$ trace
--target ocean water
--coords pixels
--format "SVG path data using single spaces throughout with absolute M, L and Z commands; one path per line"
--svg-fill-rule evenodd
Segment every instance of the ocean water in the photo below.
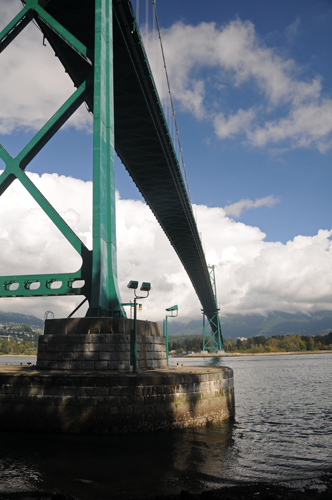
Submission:
M 17 356 L 13 355 L 0 355 L 0 365 L 21 365 L 36 364 L 36 361 L 37 357 L 32 355 Z
M 332 468 L 332 354 L 309 354 L 293 356 L 220 358 L 173 358 L 170 362 L 186 365 L 230 366 L 234 371 L 235 383 L 236 417 L 234 422 L 227 422 L 205 428 L 190 429 L 182 431 L 122 436 L 66 436 L 0 432 L 0 492 L 33 489 L 44 489 L 64 492 L 82 499 L 103 499 L 176 493 L 184 489 L 197 492 L 205 489 L 251 481 L 276 481 L 312 478 Z

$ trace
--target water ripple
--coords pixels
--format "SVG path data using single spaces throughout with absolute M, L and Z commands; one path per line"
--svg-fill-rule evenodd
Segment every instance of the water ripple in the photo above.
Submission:
M 57 489 L 82 499 L 97 498 L 101 500 L 109 499 L 111 490 L 115 497 L 125 496 L 130 490 L 142 495 L 152 491 L 159 494 L 177 493 L 184 489 L 199 491 L 206 488 L 246 481 L 272 481 L 311 477 L 332 466 L 332 355 L 325 355 L 231 358 L 213 360 L 214 366 L 229 366 L 234 369 L 235 378 L 236 412 L 235 422 L 226 422 L 206 428 L 190 429 L 181 432 L 148 434 L 131 436 L 43 436 L 26 434 L 0 433 L 0 492 L 34 488 Z M 211 360 L 181 358 L 182 365 L 204 363 L 213 365 Z M 127 478 L 130 470 L 130 484 Z

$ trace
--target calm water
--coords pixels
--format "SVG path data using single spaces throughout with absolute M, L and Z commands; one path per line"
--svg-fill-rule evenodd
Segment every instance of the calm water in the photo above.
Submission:
M 173 432 L 126 436 L 65 436 L 0 433 L 0 492 L 20 489 L 41 488 L 66 492 L 82 499 L 107 499 L 138 495 L 174 493 L 187 489 L 194 491 L 247 481 L 267 480 L 272 481 L 287 479 L 314 477 L 326 469 L 332 469 L 332 354 L 290 356 L 193 359 L 173 358 L 172 362 L 187 365 L 229 366 L 234 369 L 235 380 L 236 414 L 235 422 L 217 425 L 207 428 Z
M 5 355 L 1 355 L 0 358 L 0 365 L 19 365 L 36 364 L 36 356 L 17 356 Z

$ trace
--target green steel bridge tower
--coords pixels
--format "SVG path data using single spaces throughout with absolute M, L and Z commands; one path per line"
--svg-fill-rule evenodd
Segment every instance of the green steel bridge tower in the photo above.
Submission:
M 130 0 L 22 0 L 23 8 L 0 34 L 0 55 L 32 20 L 37 25 L 59 59 L 75 87 L 74 92 L 16 156 L 12 157 L 0 143 L 0 157 L 6 166 L 0 178 L 0 196 L 9 188 L 14 181 L 20 182 L 83 260 L 80 269 L 67 273 L 0 276 L 0 297 L 32 297 L 68 295 L 85 297 L 89 304 L 87 317 L 125 317 L 117 282 L 117 253 L 115 219 L 114 157 L 115 151 L 133 179 L 174 248 L 191 280 L 212 329 L 219 335 L 215 296 L 189 197 L 148 61 Z M 90 251 L 27 176 L 25 168 L 76 111 L 83 102 L 93 115 L 93 247 Z
M 203 351 L 209 350 L 212 351 L 219 351 L 222 349 L 223 341 L 221 326 L 220 322 L 217 295 L 216 285 L 215 270 L 215 266 L 208 266 L 209 271 L 212 285 L 214 293 L 215 305 L 215 312 L 209 315 L 203 310 Z M 206 318 L 208 319 L 206 324 Z
M 53 10 L 65 5 L 64 2 L 26 0 L 22 10 L 0 34 L 0 53 L 4 50 L 32 20 L 36 21 L 63 62 L 68 58 L 67 52 L 73 52 L 73 57 L 82 61 L 85 68 L 85 73 L 76 84 L 77 88 L 72 95 L 15 158 L 11 157 L 7 151 L 0 145 L 0 156 L 5 164 L 5 169 L 0 178 L 0 194 L 10 187 L 14 180 L 19 180 L 76 251 L 82 257 L 82 267 L 78 271 L 62 274 L 15 275 L 0 278 L 0 296 L 5 297 L 53 296 L 64 295 L 84 295 L 89 301 L 88 316 L 124 316 L 117 284 L 115 212 L 114 161 L 114 117 L 113 90 L 112 1 L 96 0 L 94 16 L 94 35 L 93 46 L 90 47 L 71 32 L 53 15 Z M 42 148 L 73 114 L 84 101 L 88 102 L 90 108 L 93 112 L 93 249 L 91 252 L 66 223 L 26 175 L 25 169 Z M 82 25 L 88 21 L 83 19 Z

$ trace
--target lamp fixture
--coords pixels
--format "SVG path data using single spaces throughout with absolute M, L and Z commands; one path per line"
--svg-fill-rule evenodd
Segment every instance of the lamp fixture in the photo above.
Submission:
M 178 305 L 174 305 L 174 306 L 167 308 L 166 311 L 177 311 L 178 309 Z
M 151 284 L 147 282 L 143 282 L 140 288 L 141 291 L 148 292 L 151 290 Z
M 166 356 L 167 366 L 169 366 L 169 358 L 168 339 L 168 318 L 173 317 L 177 317 L 178 315 L 178 305 L 175 305 L 165 309 L 165 310 L 171 314 L 167 314 L 165 319 L 164 322 L 164 332 L 165 338 Z
M 141 284 L 140 291 L 147 293 L 143 296 L 138 296 L 136 292 L 138 285 L 138 281 L 130 281 L 127 286 L 130 290 L 131 288 L 134 292 L 134 305 L 133 303 L 134 309 L 134 328 L 132 332 L 132 340 L 131 359 L 133 363 L 133 371 L 136 372 L 138 371 L 137 352 L 137 300 L 147 298 L 151 289 L 151 283 L 147 282 L 144 282 Z M 141 304 L 139 304 L 140 308 L 141 310 Z
M 138 287 L 138 281 L 130 281 L 127 286 L 130 289 L 136 290 Z

